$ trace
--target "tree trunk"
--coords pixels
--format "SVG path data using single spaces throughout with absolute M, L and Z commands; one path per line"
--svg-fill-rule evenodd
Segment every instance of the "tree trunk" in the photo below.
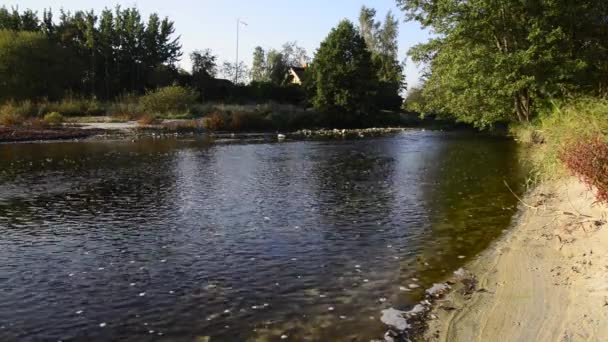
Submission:
M 529 122 L 531 114 L 531 100 L 528 89 L 523 89 L 516 93 L 514 98 L 516 114 L 520 123 Z

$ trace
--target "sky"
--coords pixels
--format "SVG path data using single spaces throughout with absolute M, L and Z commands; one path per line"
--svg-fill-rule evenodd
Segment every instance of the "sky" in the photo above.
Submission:
M 239 60 L 251 65 L 253 51 L 256 46 L 279 49 L 286 41 L 297 41 L 298 45 L 305 48 L 311 57 L 332 28 L 345 18 L 356 23 L 361 6 L 365 5 L 377 9 L 377 19 L 382 19 L 390 9 L 401 20 L 399 41 L 400 57 L 405 60 L 408 48 L 418 43 L 426 41 L 430 35 L 415 22 L 405 23 L 403 13 L 398 10 L 394 0 L 308 0 L 304 1 L 284 0 L 149 0 L 130 1 L 54 0 L 0 0 L 0 4 L 9 7 L 17 6 L 21 10 L 29 9 L 38 10 L 40 17 L 44 8 L 52 8 L 56 15 L 60 8 L 72 11 L 93 9 L 98 13 L 105 7 L 112 8 L 118 4 L 124 7 L 137 7 L 144 16 L 156 12 L 162 17 L 166 16 L 175 22 L 176 34 L 180 35 L 184 54 L 180 65 L 186 69 L 190 68 L 188 54 L 195 50 L 211 49 L 221 62 L 226 61 L 234 62 L 236 58 L 236 21 L 238 17 L 249 25 L 240 27 Z M 419 83 L 419 67 L 408 60 L 406 66 L 406 78 L 409 88 Z

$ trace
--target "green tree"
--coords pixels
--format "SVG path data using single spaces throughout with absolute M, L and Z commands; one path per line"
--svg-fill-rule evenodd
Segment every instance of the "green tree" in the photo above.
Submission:
M 332 125 L 352 125 L 360 123 L 373 107 L 373 99 L 376 94 L 378 79 L 372 64 L 371 55 L 366 46 L 364 39 L 350 21 L 344 20 L 337 27 L 333 29 L 321 45 L 317 52 L 306 80 L 306 87 L 312 91 L 312 102 L 317 109 L 328 113 Z
M 397 0 L 409 20 L 417 20 L 425 27 L 431 28 L 438 36 L 428 42 L 415 47 L 409 52 L 414 61 L 425 64 L 429 69 L 423 93 L 426 105 L 425 111 L 453 114 L 457 119 L 484 127 L 499 121 L 529 121 L 548 98 L 564 96 L 575 91 L 592 91 L 600 94 L 607 78 L 605 58 L 608 46 L 606 20 L 608 13 L 608 5 L 602 1 L 583 0 L 579 1 L 545 0 L 519 1 Z
M 368 48 L 372 53 L 378 53 L 377 34 L 380 27 L 381 23 L 375 21 L 375 17 L 377 13 L 375 9 L 362 6 L 359 17 L 359 22 L 361 33 L 365 41 Z
M 289 79 L 288 76 L 289 69 L 294 66 L 302 66 L 307 64 L 310 60 L 305 49 L 298 46 L 296 42 L 288 42 L 283 45 L 281 50 L 271 49 L 267 51 L 258 46 L 254 51 L 253 61 L 251 73 L 252 81 L 257 82 L 269 82 L 277 86 L 286 85 Z
M 236 65 L 237 64 L 232 63 L 228 61 L 224 61 L 221 68 L 221 73 L 223 78 L 230 81 L 237 79 L 236 85 L 243 85 L 248 83 L 249 81 L 250 74 L 249 70 L 247 66 L 243 61 L 239 62 L 238 67 L 238 71 Z M 237 78 L 237 71 L 239 76 Z
M 386 15 L 384 23 L 375 19 L 377 10 L 363 6 L 360 13 L 359 20 L 361 34 L 364 38 L 368 49 L 371 52 L 376 72 L 380 82 L 378 96 L 376 100 L 380 106 L 387 108 L 398 109 L 402 103 L 402 99 L 399 94 L 405 87 L 405 83 L 402 65 L 398 58 L 398 43 L 399 25 L 398 21 L 390 10 Z
M 57 98 L 61 95 L 70 77 L 69 73 L 62 73 L 64 59 L 62 50 L 47 39 L 42 33 L 35 32 L 0 30 L 0 101 L 7 100 L 15 100 L 34 99 L 44 97 Z
M 253 58 L 251 73 L 251 78 L 253 82 L 268 82 L 269 80 L 267 72 L 266 55 L 265 50 L 261 46 L 257 46 L 254 51 Z

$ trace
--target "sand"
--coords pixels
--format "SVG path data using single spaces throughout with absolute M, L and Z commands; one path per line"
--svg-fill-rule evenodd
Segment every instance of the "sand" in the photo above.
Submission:
M 436 303 L 425 339 L 429 341 L 552 341 L 608 341 L 608 223 L 608 207 L 594 203 L 593 193 L 574 178 L 540 185 L 523 199 L 520 214 L 511 230 L 492 247 L 467 266 L 467 270 L 476 276 L 478 283 L 475 291 L 471 294 L 464 294 L 464 284 L 456 285 L 455 290 L 444 299 Z

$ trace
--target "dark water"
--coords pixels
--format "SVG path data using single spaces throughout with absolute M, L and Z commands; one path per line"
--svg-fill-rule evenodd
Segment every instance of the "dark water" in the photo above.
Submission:
M 507 179 L 515 188 L 522 182 L 514 144 L 508 140 L 450 133 L 412 131 L 393 137 L 371 140 L 269 144 L 211 145 L 194 141 L 158 141 L 0 145 L 0 341 L 47 341 L 64 340 L 184 341 L 219 341 L 268 340 L 325 341 L 347 340 L 364 341 L 381 336 L 385 328 L 379 321 L 379 311 L 387 307 L 406 308 L 420 299 L 425 288 L 444 278 L 495 239 L 509 224 L 517 203 L 502 182 Z M 411 283 L 421 287 L 410 292 L 404 291 Z

